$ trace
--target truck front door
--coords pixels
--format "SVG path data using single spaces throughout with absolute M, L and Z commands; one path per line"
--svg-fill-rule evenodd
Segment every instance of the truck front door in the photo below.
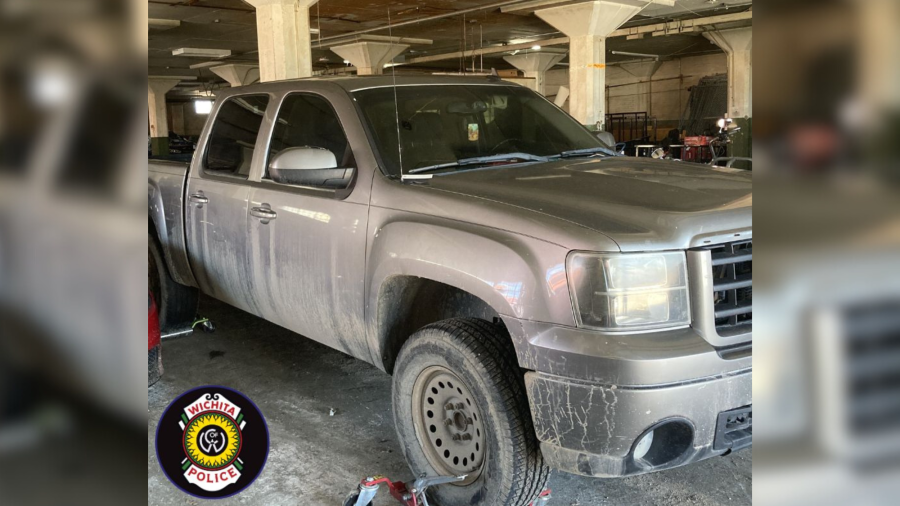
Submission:
M 264 153 L 264 149 L 255 149 L 270 97 L 265 94 L 231 96 L 220 106 L 208 131 L 207 142 L 194 158 L 188 183 L 186 202 L 186 229 L 190 261 L 198 283 L 203 292 L 227 303 L 252 313 L 258 313 L 253 291 L 253 281 L 251 277 L 250 249 L 247 238 L 249 189 L 248 179 L 256 158 Z
M 261 317 L 361 359 L 372 360 L 365 340 L 364 305 L 365 253 L 368 199 L 362 199 L 362 192 L 285 184 L 274 181 L 269 172 L 270 163 L 279 153 L 291 148 L 315 148 L 330 151 L 339 168 L 358 168 L 340 119 L 331 104 L 323 96 L 306 93 L 291 93 L 285 96 L 272 127 L 271 138 L 259 182 L 251 188 L 249 229 L 256 294 Z

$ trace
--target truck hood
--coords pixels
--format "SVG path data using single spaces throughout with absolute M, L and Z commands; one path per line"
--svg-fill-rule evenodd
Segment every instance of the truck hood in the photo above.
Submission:
M 618 244 L 622 251 L 636 251 L 652 249 L 682 249 L 700 245 L 714 237 L 737 231 L 746 232 L 752 227 L 752 178 L 749 172 L 674 161 L 641 159 L 624 157 L 611 157 L 557 161 L 537 164 L 514 165 L 436 175 L 428 182 L 431 188 L 504 204 L 554 217 L 606 235 Z

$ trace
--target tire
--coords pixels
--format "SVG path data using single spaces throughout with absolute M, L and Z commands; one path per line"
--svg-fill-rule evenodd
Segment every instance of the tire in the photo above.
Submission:
M 159 243 L 151 233 L 148 237 L 148 286 L 157 304 L 159 316 L 160 328 L 163 335 L 167 332 L 193 323 L 197 310 L 199 298 L 197 289 L 179 284 L 171 276 L 165 263 Z
M 393 406 L 395 425 L 404 454 L 415 477 L 468 474 L 466 481 L 430 488 L 428 494 L 437 504 L 452 505 L 526 506 L 542 492 L 549 478 L 549 469 L 545 466 L 534 431 L 522 372 L 518 365 L 511 339 L 502 326 L 475 319 L 450 319 L 427 326 L 416 332 L 401 349 L 393 377 Z
M 163 370 L 161 354 L 161 346 L 158 345 L 148 351 L 148 387 L 159 381 L 163 373 Z

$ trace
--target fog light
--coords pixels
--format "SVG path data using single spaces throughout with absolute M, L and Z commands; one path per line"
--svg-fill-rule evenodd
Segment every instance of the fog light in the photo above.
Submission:
M 650 431 L 642 437 L 635 447 L 634 452 L 634 459 L 637 460 L 641 459 L 646 456 L 652 445 L 654 437 L 654 431 Z

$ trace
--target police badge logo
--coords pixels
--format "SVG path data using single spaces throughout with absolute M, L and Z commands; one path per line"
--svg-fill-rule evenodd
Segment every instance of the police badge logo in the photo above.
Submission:
M 208 386 L 191 390 L 176 398 L 165 410 L 157 426 L 156 445 L 158 462 L 169 480 L 186 493 L 202 498 L 224 498 L 241 492 L 256 479 L 264 467 L 269 448 L 269 437 L 265 420 L 256 405 L 241 393 L 225 387 Z

